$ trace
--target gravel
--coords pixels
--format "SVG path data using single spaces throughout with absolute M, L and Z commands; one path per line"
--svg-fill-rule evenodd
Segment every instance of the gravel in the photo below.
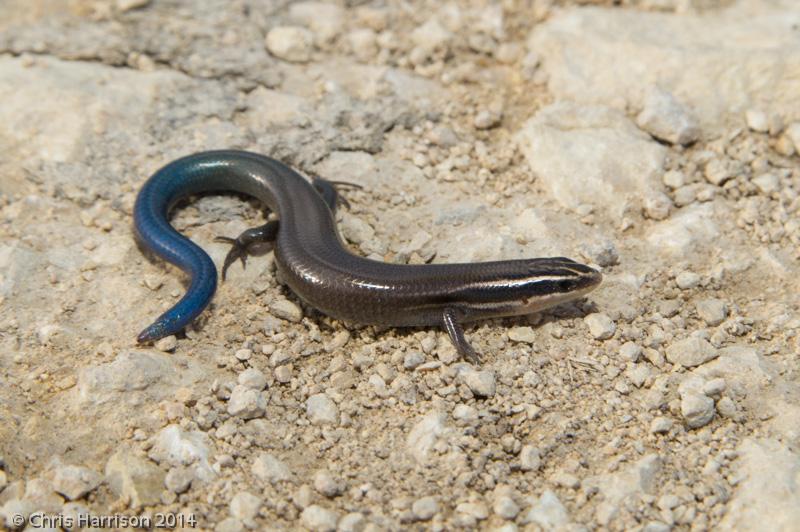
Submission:
M 795 86 L 800 73 L 794 13 L 779 3 L 706 2 L 701 13 L 670 2 L 462 2 L 378 3 L 301 1 L 226 10 L 210 4 L 139 1 L 92 2 L 89 10 L 31 10 L 29 1 L 7 0 L 0 21 L 0 138 L 3 156 L 0 218 L 0 441 L 15 441 L 0 457 L 0 527 L 12 512 L 115 514 L 123 506 L 133 513 L 193 515 L 199 528 L 221 532 L 265 529 L 368 530 L 434 529 L 787 530 L 800 520 L 796 477 L 797 396 L 798 286 L 800 127 Z M 254 246 L 246 268 L 235 265 L 207 310 L 185 331 L 150 345 L 135 345 L 135 334 L 182 297 L 188 279 L 176 268 L 142 254 L 131 228 L 136 193 L 152 171 L 189 152 L 227 147 L 271 155 L 309 175 L 358 184 L 360 189 L 342 186 L 336 224 L 354 253 L 390 263 L 435 264 L 565 256 L 602 268 L 604 283 L 582 299 L 535 314 L 466 323 L 467 336 L 482 356 L 480 363 L 466 363 L 439 326 L 401 328 L 343 323 L 312 308 L 283 284 L 282 266 L 268 246 Z M 276 217 L 255 199 L 209 194 L 177 204 L 170 222 L 221 265 L 229 247 L 213 241 Z

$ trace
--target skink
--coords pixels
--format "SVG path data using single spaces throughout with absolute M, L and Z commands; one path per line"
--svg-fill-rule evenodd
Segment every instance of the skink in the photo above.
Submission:
M 185 271 L 192 280 L 184 297 L 139 334 L 138 342 L 152 341 L 178 332 L 198 316 L 209 303 L 216 289 L 218 271 L 208 254 L 174 229 L 168 219 L 171 208 L 180 199 L 203 192 L 232 191 L 256 197 L 278 214 L 278 221 L 245 233 L 236 241 L 230 257 L 239 256 L 242 247 L 255 240 L 273 240 L 276 266 L 283 280 L 302 301 L 336 319 L 363 324 L 394 326 L 443 326 L 461 357 L 476 361 L 477 355 L 464 336 L 463 323 L 486 318 L 526 314 L 582 297 L 599 285 L 603 277 L 597 270 L 564 257 L 539 258 L 471 263 L 410 265 L 384 263 L 351 254 L 337 231 L 332 210 L 335 206 L 335 193 L 330 182 L 319 180 L 311 183 L 294 170 L 276 160 L 250 152 L 225 150 L 197 153 L 169 163 L 154 174 L 139 191 L 134 208 L 135 232 L 144 246 Z

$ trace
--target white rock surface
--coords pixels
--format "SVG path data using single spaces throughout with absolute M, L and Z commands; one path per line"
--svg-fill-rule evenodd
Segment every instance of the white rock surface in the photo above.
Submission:
M 732 496 L 730 508 L 720 523 L 721 529 L 732 530 L 760 529 L 767 520 L 775 530 L 791 530 L 800 520 L 800 488 L 797 480 L 800 475 L 800 459 L 784 445 L 774 440 L 749 437 L 743 440 L 738 449 L 739 457 L 736 464 L 741 467 L 742 479 Z
M 532 170 L 540 179 L 551 195 L 565 208 L 575 209 L 582 204 L 597 205 L 612 214 L 621 217 L 627 203 L 637 204 L 641 198 L 659 191 L 666 150 L 639 129 L 623 114 L 610 108 L 601 106 L 583 106 L 571 103 L 557 103 L 542 109 L 522 127 L 516 139 Z M 564 157 L 563 153 L 570 153 L 570 157 Z
M 613 102 L 621 107 L 628 104 L 641 108 L 649 87 L 659 85 L 694 110 L 701 125 L 717 128 L 733 113 L 741 113 L 754 106 L 785 113 L 788 118 L 799 119 L 800 111 L 795 104 L 796 80 L 800 75 L 800 48 L 791 29 L 798 19 L 797 13 L 789 14 L 779 8 L 771 9 L 757 3 L 741 2 L 730 9 L 712 13 L 680 14 L 599 8 L 563 10 L 535 28 L 529 40 L 529 47 L 548 58 L 543 65 L 548 77 L 550 90 L 562 97 L 586 103 Z

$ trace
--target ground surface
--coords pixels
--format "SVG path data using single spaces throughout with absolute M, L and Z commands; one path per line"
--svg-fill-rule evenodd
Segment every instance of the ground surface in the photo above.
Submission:
M 592 2 L 379 1 L 332 3 L 225 0 L 4 0 L 0 9 L 0 520 L 15 528 L 17 515 L 176 516 L 203 529 L 382 530 L 386 529 L 705 530 L 800 530 L 800 155 L 800 15 L 795 2 L 699 0 Z M 221 147 L 249 149 L 279 158 L 306 172 L 361 184 L 339 215 L 341 230 L 356 252 L 395 262 L 456 262 L 559 254 L 603 267 L 605 282 L 587 300 L 531 318 L 490 321 L 469 328 L 468 336 L 484 358 L 479 367 L 459 362 L 442 331 L 379 329 L 344 325 L 305 308 L 275 278 L 269 252 L 233 267 L 210 308 L 186 335 L 144 350 L 133 343 L 136 333 L 182 294 L 186 280 L 179 271 L 140 252 L 131 233 L 131 209 L 138 187 L 158 167 L 183 154 Z M 173 224 L 221 261 L 226 250 L 213 236 L 234 235 L 263 218 L 259 206 L 235 197 L 205 197 L 177 211 Z

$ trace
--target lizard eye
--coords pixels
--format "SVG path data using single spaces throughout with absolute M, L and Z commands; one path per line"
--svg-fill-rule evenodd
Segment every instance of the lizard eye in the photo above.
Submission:
M 565 279 L 566 280 L 562 280 L 558 281 L 558 287 L 561 292 L 567 292 L 573 289 L 575 285 L 574 281 Z

